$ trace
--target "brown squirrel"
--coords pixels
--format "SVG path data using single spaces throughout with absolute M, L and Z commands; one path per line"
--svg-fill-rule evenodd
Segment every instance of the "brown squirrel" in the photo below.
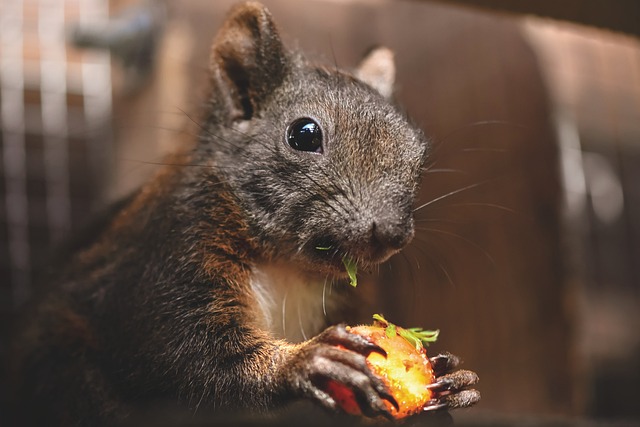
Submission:
M 366 354 L 383 351 L 360 336 L 348 333 L 342 324 L 326 327 L 324 312 L 340 306 L 340 288 L 335 286 L 331 298 L 321 295 L 327 280 L 345 280 L 344 258 L 364 268 L 380 264 L 406 245 L 414 234 L 412 207 L 428 145 L 423 135 L 389 100 L 393 83 L 393 61 L 388 49 L 374 50 L 353 74 L 309 64 L 300 54 L 285 49 L 269 12 L 259 3 L 247 3 L 234 8 L 214 41 L 210 66 L 211 89 L 198 138 L 135 194 L 114 206 L 93 230 L 93 236 L 77 243 L 67 263 L 58 272 L 27 322 L 16 351 L 16 396 L 21 406 L 20 425 L 100 425 L 120 422 L 142 407 L 170 401 L 189 409 L 268 411 L 303 397 L 336 412 L 337 404 L 320 386 L 329 379 L 343 383 L 353 390 L 364 415 L 389 415 L 385 400 L 395 404 L 383 383 L 365 365 Z M 466 389 L 478 379 L 470 371 L 454 371 L 458 358 L 447 354 L 432 358 L 437 375 L 437 396 L 427 409 L 446 409 L 472 405 L 479 399 L 478 391 Z

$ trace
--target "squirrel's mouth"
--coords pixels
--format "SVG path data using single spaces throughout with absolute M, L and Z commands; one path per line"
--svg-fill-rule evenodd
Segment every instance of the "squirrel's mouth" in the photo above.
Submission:
M 415 233 L 414 223 L 410 213 L 406 214 L 400 213 L 395 215 L 389 214 L 372 219 L 355 220 L 351 223 L 335 224 L 318 229 L 317 233 L 306 241 L 301 251 L 308 268 L 312 271 L 319 271 L 338 277 L 343 277 L 347 275 L 346 270 L 352 270 L 356 267 L 365 270 L 370 270 L 382 263 L 408 245 Z
M 344 278 L 348 277 L 348 265 L 356 266 L 364 271 L 369 270 L 386 261 L 393 255 L 397 253 L 400 249 L 372 245 L 352 246 L 328 237 L 322 237 L 313 241 L 307 253 L 311 255 L 313 268 L 333 275 L 336 277 Z

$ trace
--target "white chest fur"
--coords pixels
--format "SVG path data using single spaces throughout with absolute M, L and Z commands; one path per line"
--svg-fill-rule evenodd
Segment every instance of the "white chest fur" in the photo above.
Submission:
M 309 339 L 321 331 L 327 324 L 327 314 L 335 304 L 337 299 L 332 290 L 332 284 L 329 278 L 325 280 L 306 276 L 286 266 L 262 266 L 254 267 L 251 282 L 251 287 L 257 304 L 259 321 L 262 328 L 269 331 L 277 338 L 281 338 L 294 343 Z

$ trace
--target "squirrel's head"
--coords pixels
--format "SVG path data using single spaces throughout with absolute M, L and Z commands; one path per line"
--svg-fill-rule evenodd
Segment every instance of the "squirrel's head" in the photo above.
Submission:
M 246 3 L 234 9 L 214 41 L 211 59 L 212 93 L 209 112 L 198 149 L 199 155 L 214 166 L 212 170 L 227 182 L 245 211 L 252 230 L 266 255 L 296 263 L 304 270 L 339 275 L 344 274 L 342 259 L 347 258 L 365 267 L 380 263 L 405 246 L 414 235 L 412 208 L 427 148 L 422 132 L 410 124 L 390 101 L 395 72 L 392 52 L 383 48 L 373 50 L 353 73 L 309 65 L 300 55 L 285 49 L 269 12 L 259 3 Z

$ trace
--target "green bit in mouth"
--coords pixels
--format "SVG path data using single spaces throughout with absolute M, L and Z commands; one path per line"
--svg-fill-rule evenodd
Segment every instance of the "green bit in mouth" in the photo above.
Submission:
M 341 259 L 345 267 L 350 280 L 350 284 L 353 288 L 357 286 L 357 264 L 352 260 L 346 256 Z M 316 246 L 315 249 L 319 251 L 328 251 L 332 249 L 332 246 Z
M 345 267 L 350 280 L 350 284 L 353 288 L 357 286 L 357 266 L 355 262 L 349 258 L 345 256 L 346 257 L 343 257 L 342 261 Z

